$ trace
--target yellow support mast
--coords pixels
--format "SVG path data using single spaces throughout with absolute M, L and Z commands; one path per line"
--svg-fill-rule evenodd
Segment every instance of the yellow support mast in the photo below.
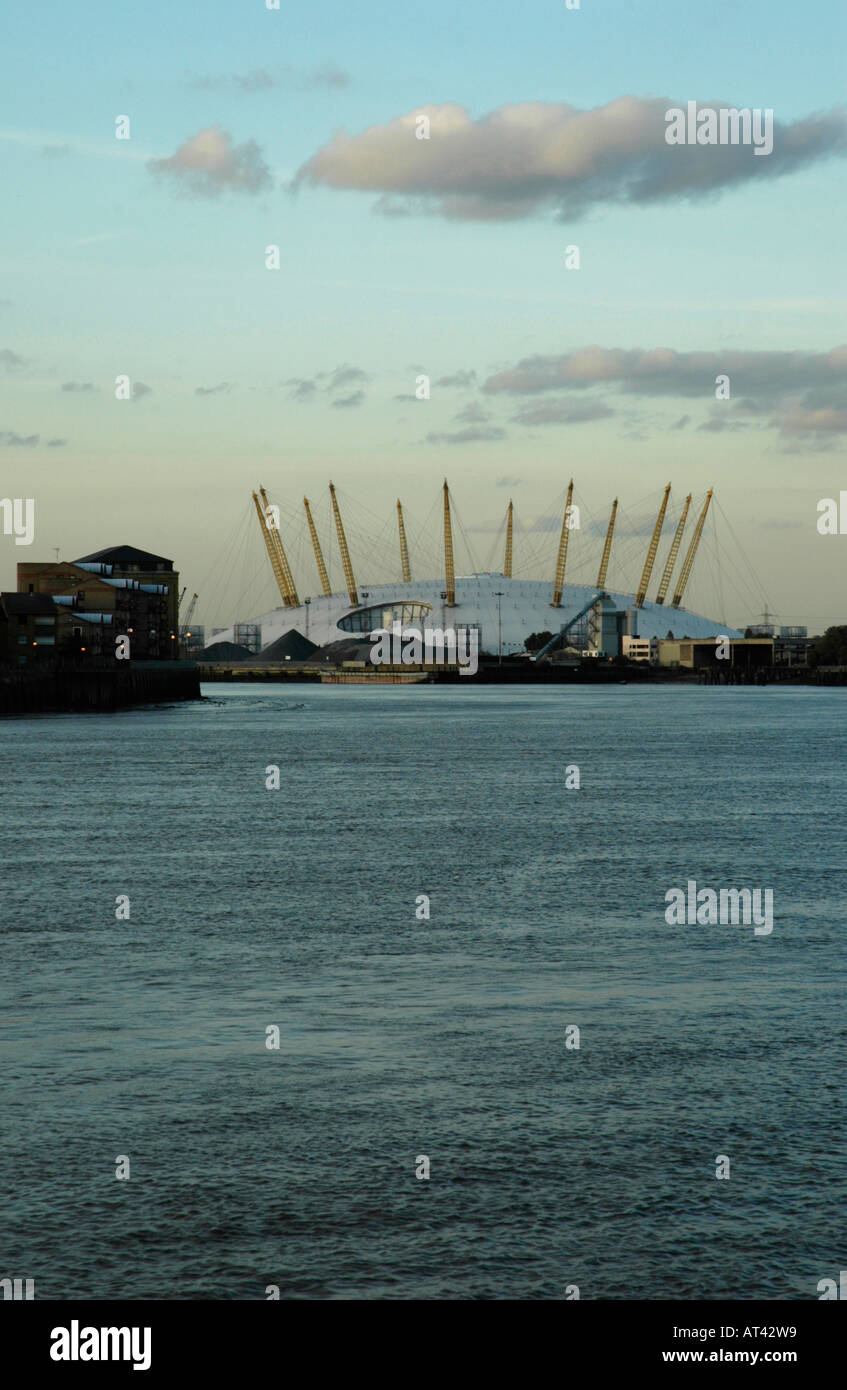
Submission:
M 268 527 L 266 516 L 256 492 L 252 492 L 252 496 L 256 510 L 263 538 L 279 592 L 285 607 L 292 606 L 291 597 L 283 570 Z
M 402 507 L 399 498 L 396 505 L 397 509 L 398 525 L 402 578 L 403 583 L 410 583 L 412 578 Z
M 670 482 L 666 487 L 654 527 L 635 601 L 635 606 L 639 608 L 643 606 L 658 547 L 671 488 Z
M 332 592 L 329 582 L 328 576 L 316 529 L 313 520 L 308 498 L 304 497 L 303 501 L 319 576 L 324 596 L 330 596 Z
M 557 558 L 552 606 L 560 608 L 563 589 L 570 529 L 569 524 L 574 484 L 572 479 L 569 483 Z
M 613 502 L 604 545 L 597 581 L 597 589 L 603 590 L 605 585 L 613 538 L 618 499 L 616 498 Z
M 267 528 L 271 543 L 277 554 L 289 595 L 289 606 L 299 606 L 299 600 L 291 571 L 278 528 L 275 523 L 268 519 L 271 508 L 264 488 L 260 486 L 259 492 L 262 501 Z
M 329 488 L 346 585 L 351 605 L 359 606 L 359 599 L 343 525 L 336 497 L 334 485 L 330 481 Z
M 446 606 L 455 606 L 455 579 L 453 545 L 448 483 L 445 478 L 443 486 L 444 532 L 444 548 L 446 591 Z
M 663 605 L 680 547 L 692 496 L 690 493 L 686 498 L 673 541 L 671 545 L 655 602 L 659 605 Z
M 504 568 L 503 572 L 505 577 L 512 579 L 513 530 L 513 503 L 511 498 L 508 505 L 505 549 Z
M 711 488 L 707 494 L 705 502 L 697 523 L 688 551 L 685 557 L 676 590 L 672 600 L 672 607 L 679 607 L 686 586 L 689 578 L 700 540 L 713 492 Z

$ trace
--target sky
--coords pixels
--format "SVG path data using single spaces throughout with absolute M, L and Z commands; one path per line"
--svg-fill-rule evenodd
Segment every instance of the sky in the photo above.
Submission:
M 698 506 L 711 487 L 717 500 L 687 598 L 689 607 L 744 627 L 768 603 L 782 624 L 847 623 L 847 536 L 818 534 L 818 502 L 847 488 L 847 351 L 845 50 L 847 10 L 835 0 L 717 0 L 709 6 L 665 0 L 559 0 L 527 5 L 314 3 L 267 8 L 266 0 L 131 6 L 83 2 L 16 10 L 3 37 L 0 143 L 6 215 L 0 223 L 0 497 L 35 499 L 35 538 L 26 548 L 0 530 L 0 588 L 14 588 L 17 561 L 77 556 L 120 543 L 172 557 L 207 627 L 252 619 L 278 602 L 250 500 L 259 483 L 279 505 L 300 593 L 319 592 L 300 500 L 310 496 L 335 587 L 342 587 L 326 487 L 338 486 L 359 583 L 397 577 L 395 499 L 404 501 L 415 572 L 439 565 L 439 487 L 448 478 L 459 518 L 459 567 L 496 566 L 507 500 L 515 500 L 515 575 L 552 579 L 557 521 L 570 477 L 585 514 L 570 578 L 596 567 L 611 499 L 622 500 L 609 586 L 633 585 L 665 484 L 673 483 L 665 540 L 688 492 Z M 667 144 L 665 111 L 689 104 L 773 111 L 773 147 Z M 716 398 L 716 377 L 729 376 L 729 398 Z M 116 379 L 127 377 L 129 399 L 116 399 Z M 421 375 L 429 378 L 429 399 L 415 397 Z

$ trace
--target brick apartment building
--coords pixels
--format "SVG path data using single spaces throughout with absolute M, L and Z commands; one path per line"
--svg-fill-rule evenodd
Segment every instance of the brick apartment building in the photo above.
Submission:
M 149 660 L 178 659 L 178 575 L 171 560 L 125 545 L 101 550 L 72 562 L 22 562 L 17 566 L 18 595 L 49 597 L 55 609 L 55 648 L 64 651 L 114 656 L 116 636 L 129 635 L 131 659 Z
M 0 596 L 0 662 L 16 666 L 28 665 L 54 655 L 57 642 L 57 609 L 49 595 L 2 592 Z

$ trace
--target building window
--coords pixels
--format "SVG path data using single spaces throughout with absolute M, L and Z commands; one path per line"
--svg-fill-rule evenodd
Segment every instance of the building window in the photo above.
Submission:
M 369 633 L 376 630 L 389 629 L 394 621 L 400 621 L 404 627 L 409 624 L 423 621 L 432 610 L 431 605 L 423 602 L 389 602 L 358 610 L 341 618 L 336 626 L 343 631 Z

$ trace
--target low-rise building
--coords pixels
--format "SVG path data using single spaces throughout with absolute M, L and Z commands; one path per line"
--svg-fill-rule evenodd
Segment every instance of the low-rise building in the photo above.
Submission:
M 171 560 L 126 544 L 104 549 L 78 559 L 77 564 L 91 571 L 115 579 L 127 579 L 135 581 L 143 588 L 152 585 L 164 590 L 167 598 L 165 626 L 169 633 L 173 633 L 175 647 L 178 630 L 179 576 Z
M 651 639 L 625 635 L 622 638 L 622 655 L 627 659 L 633 661 L 649 661 L 651 657 Z
M 683 667 L 690 669 L 740 667 L 745 670 L 774 664 L 774 642 L 773 637 L 733 638 L 718 634 L 710 638 L 658 639 L 656 643 L 659 665 Z M 729 648 L 729 655 L 718 655 L 726 650 L 726 644 Z
M 774 663 L 781 666 L 803 666 L 807 665 L 809 651 L 815 644 L 816 639 L 808 637 L 805 628 L 790 629 L 781 627 L 780 634 L 774 641 Z
M 179 657 L 177 634 L 178 577 L 170 560 L 122 545 L 72 562 L 23 562 L 18 565 L 18 590 L 22 593 L 49 595 L 61 610 L 57 637 L 59 647 L 96 654 L 114 653 L 115 638 L 126 634 L 131 658 L 152 660 L 175 659 Z
M 0 594 L 0 660 L 8 665 L 27 665 L 53 655 L 56 651 L 58 610 L 48 595 L 4 592 Z
M 206 643 L 204 625 L 191 622 L 190 629 L 181 624 L 180 629 L 180 646 L 183 657 L 196 660 L 205 647 Z

